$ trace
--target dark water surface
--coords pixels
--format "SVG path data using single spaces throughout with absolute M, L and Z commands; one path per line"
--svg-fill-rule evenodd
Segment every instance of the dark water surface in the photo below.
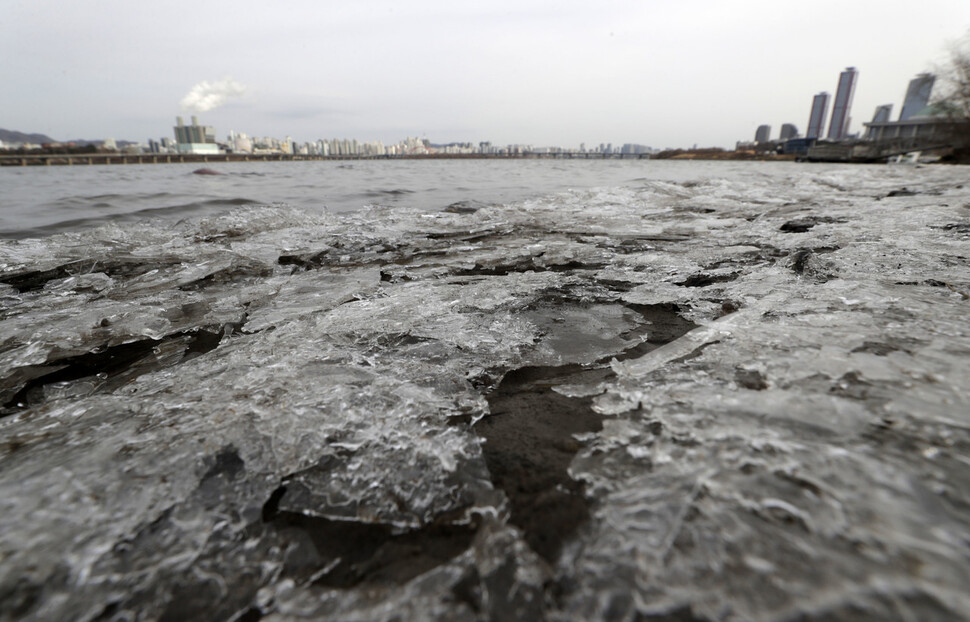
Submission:
M 241 162 L 214 164 L 210 167 L 224 175 L 192 175 L 201 164 L 161 164 L 100 166 L 6 167 L 0 170 L 0 238 L 38 237 L 111 222 L 131 222 L 152 217 L 173 222 L 191 216 L 210 216 L 242 205 L 283 204 L 311 211 L 350 212 L 368 205 L 414 207 L 437 211 L 460 201 L 478 205 L 519 201 L 564 190 L 633 185 L 645 179 L 680 181 L 713 175 L 727 175 L 739 167 L 765 167 L 764 163 L 682 162 L 635 160 L 582 161 L 534 160 L 405 160 L 375 161 Z M 768 163 L 767 168 L 790 170 L 789 164 Z

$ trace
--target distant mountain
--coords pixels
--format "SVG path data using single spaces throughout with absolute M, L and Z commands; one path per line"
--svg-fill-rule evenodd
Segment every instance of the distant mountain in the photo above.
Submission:
M 78 147 L 82 147 L 92 145 L 101 146 L 104 141 L 103 139 L 94 140 L 82 139 L 76 139 L 64 141 L 58 141 L 46 135 L 35 133 L 29 134 L 21 132 L 7 130 L 0 128 L 0 141 L 7 143 L 31 143 L 35 144 L 54 143 L 62 143 L 66 144 L 71 143 Z M 116 140 L 116 145 L 120 148 L 139 143 L 136 141 L 120 140 Z
M 43 134 L 33 133 L 31 134 L 7 130 L 0 128 L 0 141 L 15 143 L 34 143 L 39 144 L 57 142 L 53 139 Z

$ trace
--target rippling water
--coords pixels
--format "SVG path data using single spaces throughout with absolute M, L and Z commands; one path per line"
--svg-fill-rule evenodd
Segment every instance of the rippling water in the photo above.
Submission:
M 130 222 L 154 217 L 173 221 L 193 216 L 211 216 L 241 205 L 284 204 L 310 211 L 350 212 L 369 205 L 412 207 L 436 211 L 456 202 L 469 201 L 478 204 L 504 204 L 565 190 L 629 185 L 648 180 L 682 181 L 757 169 L 767 175 L 792 174 L 792 168 L 807 166 L 785 163 L 683 162 L 637 160 L 581 161 L 534 160 L 405 160 L 397 161 L 371 161 L 243 162 L 212 165 L 221 175 L 192 175 L 200 164 L 132 165 L 128 166 L 12 167 L 0 168 L 0 237 L 11 238 L 37 237 L 110 222 Z

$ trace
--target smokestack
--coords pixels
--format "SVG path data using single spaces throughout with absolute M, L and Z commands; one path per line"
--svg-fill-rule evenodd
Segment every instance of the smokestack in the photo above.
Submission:
M 191 118 L 192 120 L 192 124 L 193 126 L 197 126 L 199 125 L 197 116 L 193 115 Z
M 183 121 L 183 117 L 179 116 L 176 117 L 177 125 L 179 127 L 183 127 L 184 123 Z

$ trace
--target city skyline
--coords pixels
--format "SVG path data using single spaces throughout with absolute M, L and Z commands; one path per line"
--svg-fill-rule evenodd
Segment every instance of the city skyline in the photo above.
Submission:
M 298 141 L 290 137 L 253 136 L 230 129 L 224 141 L 217 139 L 215 127 L 200 124 L 198 116 L 192 115 L 190 124 L 186 124 L 182 116 L 176 116 L 176 124 L 173 128 L 175 140 L 170 137 L 163 137 L 158 141 L 150 137 L 146 143 L 137 143 L 151 152 L 210 154 L 219 153 L 221 149 L 236 153 L 268 154 L 273 153 L 319 155 L 360 155 L 364 156 L 442 154 L 552 153 L 567 152 L 621 154 L 642 154 L 653 153 L 660 150 L 643 144 L 633 143 L 614 144 L 610 143 L 570 145 L 535 145 L 520 143 L 500 145 L 485 141 L 475 143 L 468 141 L 455 141 L 446 144 L 436 143 L 417 137 L 408 137 L 386 144 L 382 141 L 359 141 L 355 138 L 320 138 L 308 141 Z
M 18 62 L 3 67 L 0 126 L 62 139 L 111 137 L 141 141 L 166 134 L 171 115 L 200 113 L 223 134 L 231 128 L 306 141 L 329 135 L 388 142 L 407 136 L 427 137 L 437 143 L 490 141 L 496 144 L 572 145 L 633 142 L 657 147 L 728 146 L 754 134 L 758 125 L 804 124 L 812 94 L 833 88 L 832 75 L 850 64 L 860 70 L 850 133 L 860 132 L 869 112 L 885 102 L 902 102 L 907 80 L 945 61 L 948 43 L 961 38 L 970 26 L 970 3 L 932 0 L 902 20 L 877 2 L 837 3 L 823 0 L 804 7 L 756 2 L 607 2 L 597 6 L 578 2 L 497 2 L 484 7 L 437 2 L 344 4 L 292 2 L 277 10 L 254 2 L 165 3 L 135 6 L 118 0 L 63 5 L 52 0 L 11 0 L 0 28 L 0 51 Z
M 230 129 L 225 140 L 217 140 L 215 127 L 200 125 L 197 115 L 192 115 L 190 124 L 185 124 L 183 116 L 178 115 L 173 129 L 175 140 L 164 136 L 158 141 L 151 137 L 146 141 L 123 141 L 131 152 L 203 154 L 231 153 L 384 156 L 434 154 L 571 153 L 650 154 L 679 147 L 661 149 L 639 143 L 625 143 L 614 147 L 612 143 L 601 143 L 588 149 L 583 142 L 578 147 L 567 145 L 538 145 L 523 143 L 493 144 L 489 141 L 455 141 L 434 144 L 426 138 L 410 137 L 385 145 L 384 141 L 359 141 L 355 138 L 336 138 L 299 141 L 288 135 L 284 138 L 266 136 L 258 137 Z M 895 104 L 891 103 L 877 106 L 871 121 L 862 123 L 868 128 L 863 132 L 850 133 L 851 108 L 859 72 L 855 67 L 848 67 L 840 74 L 826 140 L 833 141 L 858 138 L 864 134 L 869 138 L 871 124 L 889 122 Z M 742 140 L 735 143 L 738 150 L 759 144 L 782 143 L 791 139 L 808 140 L 822 139 L 830 96 L 827 91 L 813 96 L 806 135 L 802 137 L 794 123 L 783 123 L 776 142 L 771 139 L 772 126 L 768 124 L 759 125 L 752 143 Z M 925 71 L 909 82 L 898 122 L 903 122 L 915 116 L 930 103 L 936 75 Z M 211 110 L 223 104 L 226 98 L 223 85 L 204 82 L 196 86 L 183 101 L 183 110 Z M 57 141 L 49 138 L 23 143 L 7 143 L 0 139 L 0 149 L 35 148 L 59 144 L 74 145 L 76 141 Z M 117 150 L 115 138 L 110 137 L 100 141 L 83 140 L 82 144 L 101 143 L 104 148 Z M 193 105 L 184 105 L 189 100 Z

